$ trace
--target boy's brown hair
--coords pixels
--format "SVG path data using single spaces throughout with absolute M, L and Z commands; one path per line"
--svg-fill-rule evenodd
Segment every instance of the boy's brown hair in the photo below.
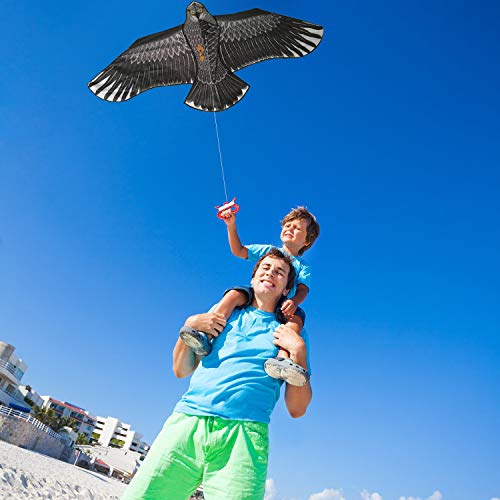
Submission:
M 307 224 L 306 245 L 298 251 L 298 255 L 302 255 L 306 250 L 310 248 L 318 237 L 320 233 L 320 227 L 315 217 L 307 208 L 303 206 L 299 206 L 289 212 L 281 221 L 282 228 L 285 224 L 294 220 L 304 220 Z
M 286 288 L 287 290 L 291 290 L 295 279 L 296 273 L 292 260 L 285 254 L 277 248 L 273 247 L 264 255 L 259 258 L 254 267 L 252 274 L 252 278 L 254 277 L 263 259 L 267 257 L 271 257 L 282 260 L 289 266 L 289 271 Z

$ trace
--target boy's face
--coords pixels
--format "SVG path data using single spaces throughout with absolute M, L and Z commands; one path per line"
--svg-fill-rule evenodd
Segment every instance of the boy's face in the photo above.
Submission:
M 300 249 L 307 245 L 307 221 L 300 219 L 296 219 L 285 223 L 282 227 L 280 238 L 284 244 L 291 244 L 299 249 Z
M 277 300 L 288 293 L 286 287 L 290 270 L 289 265 L 281 259 L 271 256 L 267 256 L 262 260 L 253 277 L 251 283 L 254 289 L 255 295 L 264 295 L 272 297 Z

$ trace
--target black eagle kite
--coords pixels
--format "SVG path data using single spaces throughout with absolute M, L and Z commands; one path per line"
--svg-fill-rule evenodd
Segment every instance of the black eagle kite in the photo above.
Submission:
M 254 63 L 273 58 L 303 57 L 313 51 L 322 40 L 323 27 L 308 22 L 257 9 L 228 15 L 212 16 L 200 2 L 191 2 L 186 9 L 186 20 L 184 24 L 137 40 L 88 84 L 91 91 L 101 99 L 117 102 L 128 100 L 145 91 L 158 86 L 193 84 L 184 102 L 189 106 L 204 111 L 219 111 L 227 109 L 241 100 L 249 88 L 248 84 L 232 73 Z

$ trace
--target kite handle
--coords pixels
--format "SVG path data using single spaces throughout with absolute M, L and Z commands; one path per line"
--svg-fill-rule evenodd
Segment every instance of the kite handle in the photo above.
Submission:
M 222 213 L 228 210 L 229 210 L 234 214 L 236 214 L 240 209 L 239 205 L 235 202 L 236 198 L 233 198 L 230 202 L 226 202 L 226 203 L 220 206 L 216 206 L 215 208 L 218 209 L 217 217 L 220 219 L 225 219 L 222 215 Z

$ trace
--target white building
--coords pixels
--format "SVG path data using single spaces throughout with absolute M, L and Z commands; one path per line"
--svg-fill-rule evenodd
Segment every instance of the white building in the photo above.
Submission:
M 5 342 L 0 341 L 0 403 L 18 410 L 30 412 L 30 407 L 26 402 L 23 395 L 19 390 L 21 386 L 21 381 L 28 367 L 23 361 L 14 354 L 15 347 Z
M 79 449 L 91 458 L 91 463 L 98 466 L 97 469 L 99 472 L 104 473 L 111 477 L 130 480 L 141 464 L 144 456 L 137 452 L 117 448 L 98 446 L 79 446 Z M 107 465 L 108 470 L 105 469 Z
M 58 417 L 70 417 L 76 425 L 76 432 L 79 434 L 83 433 L 89 441 L 96 425 L 96 417 L 84 409 L 67 402 L 62 402 L 50 396 L 42 396 L 44 408 L 52 408 Z
M 27 403 L 31 405 L 32 404 L 41 407 L 42 407 L 44 402 L 41 396 L 34 390 L 28 385 L 24 385 L 26 386 L 19 386 L 19 391 L 24 398 L 26 402 L 30 401 L 32 403 Z
M 98 416 L 94 432 L 92 436 L 92 441 L 97 442 L 102 446 L 106 447 L 111 446 L 140 453 L 144 457 L 149 450 L 149 445 L 141 440 L 143 435 L 133 430 L 130 424 L 127 424 L 113 417 L 104 417 Z

